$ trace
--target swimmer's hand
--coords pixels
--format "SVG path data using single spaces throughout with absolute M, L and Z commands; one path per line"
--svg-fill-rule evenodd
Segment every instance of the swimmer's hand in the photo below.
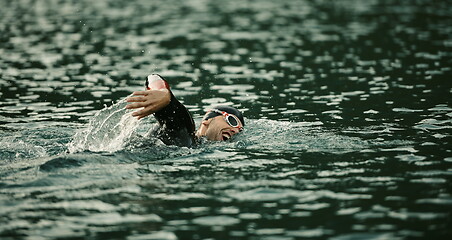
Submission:
M 153 90 L 139 91 L 133 92 L 133 97 L 127 98 L 127 102 L 131 103 L 126 106 L 126 109 L 131 109 L 144 108 L 140 110 L 133 112 L 132 116 L 136 117 L 139 119 L 143 118 L 160 110 L 169 104 L 171 99 L 171 95 L 169 89 L 162 89 L 160 90 Z

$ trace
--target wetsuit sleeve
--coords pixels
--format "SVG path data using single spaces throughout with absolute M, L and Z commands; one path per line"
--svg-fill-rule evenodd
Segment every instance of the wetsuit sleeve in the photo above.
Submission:
M 181 146 L 190 147 L 194 146 L 195 142 L 195 125 L 193 119 L 191 115 L 184 105 L 178 101 L 170 90 L 171 96 L 171 100 L 169 104 L 154 114 L 154 115 L 158 122 L 159 126 L 155 133 L 158 138 L 168 145 L 174 145 Z

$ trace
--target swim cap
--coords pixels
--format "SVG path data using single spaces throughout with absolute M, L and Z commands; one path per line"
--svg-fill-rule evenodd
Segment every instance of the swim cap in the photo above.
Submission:
M 211 108 L 213 109 L 217 109 L 228 113 L 237 116 L 241 122 L 244 127 L 245 125 L 245 123 L 243 115 L 240 111 L 233 107 L 227 106 L 215 106 Z M 214 117 L 219 116 L 222 114 L 212 111 L 208 111 L 210 112 L 207 112 L 203 119 L 203 120 L 207 120 Z

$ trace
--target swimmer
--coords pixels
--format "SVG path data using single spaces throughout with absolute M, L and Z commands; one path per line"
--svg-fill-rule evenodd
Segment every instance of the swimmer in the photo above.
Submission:
M 168 83 L 163 77 L 157 74 L 150 74 L 145 83 L 146 91 L 137 91 L 132 94 L 134 95 L 126 100 L 130 103 L 125 107 L 128 109 L 141 109 L 132 113 L 131 115 L 140 119 L 153 114 L 157 120 L 158 124 L 150 133 L 158 138 L 168 145 L 172 145 L 192 147 L 198 143 L 200 138 L 205 138 L 215 141 L 225 141 L 242 131 L 245 124 L 243 115 L 240 111 L 233 107 L 227 106 L 216 106 L 209 110 L 203 118 L 198 130 L 196 132 L 194 121 L 186 107 L 178 101 L 171 91 Z

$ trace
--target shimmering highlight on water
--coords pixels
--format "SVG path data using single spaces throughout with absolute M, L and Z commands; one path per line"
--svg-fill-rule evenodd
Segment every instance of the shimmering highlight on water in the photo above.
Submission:
M 452 235 L 451 149 L 452 107 L 451 102 L 452 10 L 448 1 L 389 1 L 383 0 L 293 1 L 289 0 L 169 1 L 120 0 L 40 1 L 17 0 L 0 2 L 0 239 L 364 239 L 449 239 Z M 169 80 L 174 93 L 187 107 L 198 123 L 205 110 L 216 104 L 232 104 L 245 112 L 247 126 L 244 132 L 231 141 L 220 143 L 207 143 L 193 149 L 168 146 L 144 135 L 155 121 L 151 118 L 138 121 L 130 117 L 121 101 L 133 91 L 142 90 L 145 77 L 154 72 L 161 74 Z

